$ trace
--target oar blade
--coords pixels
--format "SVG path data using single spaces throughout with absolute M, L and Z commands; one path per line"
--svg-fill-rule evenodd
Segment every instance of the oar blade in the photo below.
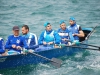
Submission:
M 58 68 L 60 68 L 62 63 L 62 60 L 56 58 L 52 58 L 51 60 L 51 64 Z

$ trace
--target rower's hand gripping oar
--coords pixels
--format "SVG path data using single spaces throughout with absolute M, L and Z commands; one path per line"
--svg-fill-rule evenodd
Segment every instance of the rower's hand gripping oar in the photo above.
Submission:
M 62 60 L 55 58 L 50 59 L 46 57 L 33 52 L 28 52 L 30 51 L 26 50 L 25 51 L 30 53 L 34 55 L 44 59 L 51 62 L 52 64 L 53 65 L 58 68 L 61 66 Z

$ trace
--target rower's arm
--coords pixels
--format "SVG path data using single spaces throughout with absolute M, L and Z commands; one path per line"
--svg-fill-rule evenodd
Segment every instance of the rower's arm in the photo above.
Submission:
M 79 37 L 84 37 L 84 32 L 82 30 L 78 32 L 80 33 L 78 34 L 73 34 Z
M 71 42 L 74 41 L 74 36 L 73 38 L 72 32 L 69 32 L 69 39 Z
M 79 34 L 74 34 L 74 36 L 83 37 L 85 36 L 83 31 L 82 30 L 81 26 L 79 26 L 79 30 L 78 28 L 79 32 Z
M 35 44 L 33 45 L 38 45 L 38 39 L 36 35 L 37 34 L 32 33 L 32 38 L 35 38 L 33 40 Z
M 12 45 L 10 45 L 10 37 L 9 35 L 7 42 L 6 40 L 5 49 L 9 49 L 12 48 Z
M 54 32 L 55 44 L 60 44 L 61 40 L 61 39 L 58 33 L 56 31 Z
M 38 37 L 35 35 L 34 34 L 35 40 L 35 45 L 38 45 Z
M 44 36 L 44 32 L 42 32 L 39 38 L 38 43 L 39 45 L 43 45 Z

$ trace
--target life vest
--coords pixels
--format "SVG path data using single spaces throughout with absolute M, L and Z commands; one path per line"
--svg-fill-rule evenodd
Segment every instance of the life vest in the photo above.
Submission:
M 77 24 L 73 26 L 68 26 L 68 28 L 67 26 L 68 30 L 72 32 L 72 34 L 79 34 L 79 26 L 81 25 L 77 25 Z M 77 36 L 73 36 L 75 40 L 79 40 L 79 37 Z
M 44 41 L 48 43 L 48 42 L 52 42 L 53 41 L 54 43 L 54 31 L 53 31 L 49 34 L 46 33 L 46 30 L 44 33 Z

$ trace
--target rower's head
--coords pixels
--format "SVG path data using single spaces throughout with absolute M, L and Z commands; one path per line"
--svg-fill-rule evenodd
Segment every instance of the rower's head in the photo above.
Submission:
M 59 24 L 60 24 L 61 29 L 64 30 L 66 29 L 66 24 L 64 20 L 60 20 Z
M 19 27 L 17 26 L 15 26 L 12 28 L 14 36 L 18 36 L 19 34 Z
M 52 28 L 50 23 L 49 22 L 45 22 L 44 25 L 47 31 L 50 31 Z
M 70 17 L 69 22 L 70 25 L 72 25 L 76 23 L 75 18 L 74 17 Z
M 22 28 L 22 34 L 24 35 L 28 33 L 29 32 L 29 28 L 28 25 L 23 25 Z

